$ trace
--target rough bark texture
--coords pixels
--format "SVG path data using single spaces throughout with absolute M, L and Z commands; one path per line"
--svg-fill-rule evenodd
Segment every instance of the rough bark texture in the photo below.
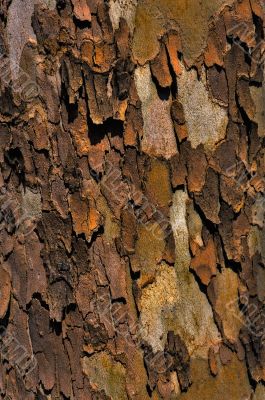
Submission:
M 1 261 L 0 274 L 1 361 L 0 380 L 1 398 L 18 400 L 49 399 L 101 400 L 198 399 L 260 400 L 265 398 L 265 302 L 264 149 L 265 125 L 264 110 L 265 92 L 263 56 L 264 46 L 265 9 L 263 0 L 56 0 L 2 0 L 0 14 L 0 148 Z

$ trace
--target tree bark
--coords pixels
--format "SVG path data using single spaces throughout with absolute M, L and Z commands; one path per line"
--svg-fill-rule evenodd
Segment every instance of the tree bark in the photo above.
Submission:
M 0 247 L 1 255 L 0 278 L 0 357 L 0 398 L 11 400 L 56 399 L 87 400 L 204 399 L 258 400 L 265 398 L 265 327 L 264 308 L 265 302 L 264 149 L 265 126 L 264 107 L 264 40 L 265 10 L 263 0 L 174 0 L 2 0 L 0 12 L 0 208 Z

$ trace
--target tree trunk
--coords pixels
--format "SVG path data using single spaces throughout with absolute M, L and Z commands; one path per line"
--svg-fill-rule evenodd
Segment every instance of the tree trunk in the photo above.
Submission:
M 263 0 L 108 0 L 2 0 L 0 14 L 0 119 L 0 225 L 1 266 L 0 271 L 0 354 L 1 358 L 0 395 L 6 400 L 60 399 L 87 400 L 204 399 L 259 400 L 265 398 L 265 302 L 264 149 L 265 126 L 264 43 L 265 9 Z

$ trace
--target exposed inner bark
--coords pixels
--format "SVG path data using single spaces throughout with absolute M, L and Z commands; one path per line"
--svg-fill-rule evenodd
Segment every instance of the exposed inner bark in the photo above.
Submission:
M 214 400 L 222 399 L 241 400 L 265 398 L 265 302 L 264 149 L 265 125 L 264 40 L 265 10 L 263 0 L 208 0 L 203 2 L 178 0 L 2 0 L 0 10 L 0 245 L 1 256 L 0 277 L 0 396 L 4 399 L 143 400 L 147 399 Z

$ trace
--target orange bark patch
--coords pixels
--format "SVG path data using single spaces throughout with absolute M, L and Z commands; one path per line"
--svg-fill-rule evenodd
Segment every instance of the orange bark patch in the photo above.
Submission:
M 166 50 L 164 45 L 162 45 L 159 53 L 156 57 L 151 63 L 151 70 L 153 75 L 157 80 L 160 86 L 163 87 L 167 87 L 171 86 L 172 82 L 172 78 L 169 69 L 167 57 Z
M 69 200 L 71 212 L 74 228 L 76 234 L 80 234 L 84 233 L 88 241 L 90 241 L 92 232 L 99 226 L 100 219 L 100 215 L 97 210 L 92 208 L 90 209 L 87 201 L 81 198 L 80 194 L 76 193 L 69 196 Z
M 212 239 L 210 239 L 207 244 L 205 248 L 201 249 L 199 249 L 196 255 L 191 262 L 191 268 L 195 271 L 197 275 L 200 279 L 203 284 L 208 285 L 211 279 L 216 273 L 216 258 L 215 247 L 214 243 Z
M 0 288 L 0 300 L 1 298 L 0 307 L 0 318 L 2 319 L 5 317 L 8 307 L 9 304 L 11 287 L 10 276 L 8 272 L 5 269 L 1 268 L 0 271 L 0 283 L 1 281 Z
M 178 35 L 171 33 L 173 34 L 169 34 L 166 43 L 167 50 L 169 54 L 171 64 L 176 75 L 178 76 L 182 73 L 182 69 L 178 57 L 178 51 L 181 51 L 181 41 Z
M 91 14 L 86 0 L 72 0 L 72 1 L 74 8 L 74 14 L 77 19 L 81 21 L 86 21 L 91 22 Z

